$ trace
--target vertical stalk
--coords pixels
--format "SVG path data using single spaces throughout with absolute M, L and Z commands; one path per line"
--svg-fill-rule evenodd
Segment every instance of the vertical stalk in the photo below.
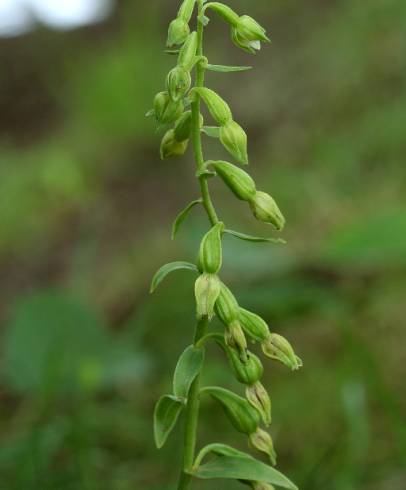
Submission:
M 191 469 L 194 461 L 196 442 L 199 411 L 200 399 L 199 401 L 200 379 L 200 375 L 198 375 L 192 384 L 188 395 L 188 399 L 187 403 L 183 453 L 183 465 L 178 484 L 178 490 L 189 490 L 192 477 L 188 473 Z M 195 94 L 195 100 L 191 103 L 192 117 L 192 139 L 194 154 L 197 170 L 201 172 L 204 168 L 204 160 L 202 144 L 200 121 L 200 96 Z M 207 213 L 210 223 L 213 225 L 219 221 L 211 199 L 207 179 L 205 176 L 200 176 L 199 181 L 203 204 Z M 203 9 L 203 0 L 197 0 L 198 10 L 198 20 L 197 31 L 198 39 L 197 56 L 203 56 L 203 34 L 204 26 L 200 19 Z M 194 345 L 205 335 L 208 325 L 208 319 L 204 318 L 197 322 L 194 340 Z M 196 76 L 195 87 L 204 87 L 205 70 L 204 65 L 199 62 L 196 67 Z

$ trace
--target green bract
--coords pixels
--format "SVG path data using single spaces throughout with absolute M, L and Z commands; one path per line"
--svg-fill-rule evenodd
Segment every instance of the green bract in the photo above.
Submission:
M 270 42 L 263 27 L 249 15 L 240 15 L 225 3 L 200 0 L 184 0 L 180 4 L 176 18 L 169 24 L 167 44 L 172 54 L 178 54 L 177 64 L 166 76 L 166 89 L 155 96 L 152 109 L 146 114 L 154 117 L 159 129 L 165 128 L 160 147 L 161 159 L 185 154 L 189 141 L 192 146 L 196 166 L 195 173 L 201 193 L 186 205 L 177 216 L 172 227 L 172 239 L 176 236 L 179 229 L 193 210 L 205 211 L 209 224 L 201 239 L 197 262 L 177 261 L 165 264 L 154 275 L 151 285 L 151 293 L 174 271 L 187 270 L 195 275 L 194 296 L 197 320 L 193 344 L 184 349 L 176 365 L 173 381 L 173 392 L 162 396 L 156 406 L 154 413 L 154 436 L 157 447 L 163 447 L 183 411 L 185 420 L 182 467 L 177 490 L 190 490 L 193 479 L 223 478 L 234 479 L 249 486 L 254 490 L 275 490 L 274 486 L 294 490 L 299 490 L 289 479 L 270 466 L 245 453 L 219 442 L 208 444 L 196 456 L 195 452 L 200 399 L 207 393 L 220 404 L 235 429 L 246 436 L 252 447 L 268 455 L 272 464 L 276 464 L 276 456 L 271 435 L 262 428 L 271 424 L 271 399 L 261 379 L 264 369 L 260 358 L 248 350 L 248 340 L 260 343 L 265 356 L 279 361 L 294 370 L 302 365 L 289 342 L 279 334 L 270 331 L 265 321 L 255 313 L 240 307 L 234 292 L 222 282 L 223 255 L 228 242 L 222 238 L 227 235 L 252 243 L 285 243 L 281 238 L 256 236 L 228 228 L 219 218 L 210 193 L 209 182 L 214 178 L 219 177 L 236 198 L 249 204 L 256 219 L 282 230 L 286 221 L 274 199 L 265 192 L 259 191 L 252 177 L 236 165 L 222 160 L 204 160 L 202 134 L 217 140 L 238 164 L 248 164 L 247 135 L 242 127 L 234 119 L 228 103 L 215 91 L 204 85 L 206 70 L 227 74 L 244 71 L 252 67 L 210 63 L 204 54 L 203 45 L 204 28 L 209 24 L 208 13 L 217 15 L 228 24 L 233 42 L 247 52 L 254 53 L 260 49 L 262 42 Z M 206 347 L 213 340 L 220 346 L 228 361 L 232 376 L 241 384 L 242 396 L 218 386 L 201 387 L 201 372 L 204 367 Z M 216 314 L 221 322 L 222 333 L 208 333 L 210 322 Z M 202 105 L 214 120 L 211 126 L 203 125 Z M 197 29 L 191 33 L 189 24 L 196 6 Z M 173 330 L 175 338 L 178 334 L 171 322 L 167 322 Z

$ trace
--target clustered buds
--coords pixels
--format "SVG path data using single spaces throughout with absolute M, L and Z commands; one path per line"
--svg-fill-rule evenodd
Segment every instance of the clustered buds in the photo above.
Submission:
M 209 339 L 215 339 L 226 354 L 234 376 L 245 388 L 245 398 L 221 387 L 204 387 L 199 393 L 207 393 L 221 405 L 235 429 L 248 437 L 249 444 L 254 448 L 268 455 L 272 464 L 276 464 L 276 455 L 271 435 L 261 428 L 261 423 L 268 427 L 271 423 L 271 399 L 261 381 L 264 369 L 258 356 L 249 351 L 247 339 L 259 343 L 265 356 L 282 363 L 294 371 L 303 364 L 286 338 L 269 330 L 267 323 L 258 315 L 240 307 L 235 296 L 219 277 L 223 260 L 222 235 L 227 232 L 240 237 L 244 235 L 225 229 L 225 225 L 218 220 L 208 194 L 205 178 L 217 175 L 238 199 L 247 202 L 255 218 L 263 222 L 271 224 L 278 230 L 283 230 L 285 219 L 275 201 L 269 194 L 258 190 L 254 181 L 249 174 L 237 166 L 222 160 L 204 162 L 201 152 L 200 132 L 218 137 L 225 150 L 240 164 L 248 164 L 247 136 L 244 130 L 234 119 L 228 104 L 217 92 L 202 86 L 204 69 L 215 69 L 202 54 L 201 30 L 208 21 L 204 14 L 209 8 L 217 14 L 231 27 L 231 38 L 235 45 L 247 52 L 254 53 L 261 48 L 261 42 L 270 42 L 263 27 L 249 15 L 239 15 L 223 3 L 202 1 L 198 2 L 198 32 L 190 32 L 189 23 L 197 0 L 183 0 L 176 17 L 169 25 L 167 45 L 171 53 L 178 53 L 177 64 L 169 72 L 166 78 L 166 89 L 155 96 L 152 110 L 146 114 L 154 116 L 158 127 L 166 126 L 160 149 L 161 159 L 185 154 L 192 135 L 197 162 L 198 174 L 202 187 L 202 198 L 191 203 L 177 218 L 175 225 L 179 225 L 194 204 L 202 203 L 207 211 L 212 225 L 201 241 L 196 265 L 185 262 L 176 262 L 166 265 L 158 271 L 157 283 L 171 270 L 182 268 L 193 270 L 199 274 L 195 283 L 196 316 L 203 326 L 216 315 L 224 326 L 224 334 L 208 334 L 196 340 L 196 344 L 188 349 L 198 349 Z M 250 480 L 251 474 L 240 481 L 255 490 L 275 490 L 274 486 L 266 482 Z M 201 99 L 218 127 L 203 127 L 203 119 L 199 109 Z M 192 88 L 191 71 L 197 66 L 197 86 Z M 229 454 L 231 448 L 218 444 L 213 444 L 222 447 L 223 454 Z M 216 71 L 236 71 L 229 68 L 218 65 Z M 245 235 L 247 239 L 256 238 Z
M 208 161 L 205 165 L 211 165 L 216 171 L 219 176 L 230 189 L 235 194 L 237 198 L 248 202 L 256 218 L 261 221 L 272 224 L 278 230 L 282 230 L 285 223 L 285 219 L 275 201 L 270 195 L 264 192 L 257 191 L 255 183 L 248 173 L 230 163 L 222 161 Z M 232 125 L 237 124 L 232 121 Z
M 251 17 L 247 15 L 240 16 L 227 6 L 218 2 L 211 2 L 206 5 L 205 10 L 209 8 L 213 10 L 231 26 L 231 37 L 234 44 L 238 47 L 252 54 L 261 49 L 261 42 L 270 43 L 270 39 L 266 35 L 265 29 L 256 21 Z
M 248 164 L 247 141 L 247 135 L 240 125 L 233 120 L 232 113 L 229 106 L 217 93 L 210 89 L 203 87 L 197 87 L 192 90 L 192 94 L 196 94 L 202 98 L 206 105 L 212 117 L 220 125 L 220 141 L 228 152 L 241 164 Z

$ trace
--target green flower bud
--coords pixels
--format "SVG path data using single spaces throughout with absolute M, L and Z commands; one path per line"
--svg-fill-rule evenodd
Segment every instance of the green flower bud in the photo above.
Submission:
M 216 307 L 216 313 L 220 319 L 226 326 L 238 322 L 239 314 L 239 308 L 238 303 L 236 299 L 232 293 L 223 282 L 221 286 L 220 294 L 216 302 L 215 309 Z
M 191 76 L 189 72 L 184 68 L 180 66 L 175 66 L 169 73 L 166 81 L 167 89 L 171 98 L 174 102 L 181 100 L 183 96 L 187 93 L 191 85 Z
M 219 222 L 210 229 L 203 238 L 200 245 L 198 264 L 202 272 L 215 274 L 220 270 L 222 263 L 222 233 L 224 229 L 224 223 Z
M 190 71 L 194 64 L 196 57 L 197 44 L 198 44 L 197 32 L 194 31 L 189 35 L 181 49 L 178 60 L 178 65 L 181 66 L 187 70 Z
M 257 381 L 246 388 L 246 396 L 248 400 L 260 413 L 264 423 L 268 426 L 271 424 L 271 401 L 269 396 L 263 385 L 257 380 Z
M 249 337 L 255 341 L 263 342 L 270 334 L 268 326 L 266 322 L 259 316 L 245 309 L 241 308 L 239 310 L 239 320 L 242 327 Z
M 262 343 L 262 349 L 265 355 L 273 359 L 278 360 L 293 370 L 299 369 L 303 364 L 300 358 L 296 356 L 292 347 L 290 343 L 285 338 L 278 334 L 273 333 L 268 335 L 266 339 Z
M 253 180 L 245 171 L 230 163 L 223 161 L 209 161 L 208 163 L 213 167 L 219 176 L 230 189 L 238 199 L 248 201 L 254 197 L 256 192 L 255 182 Z
M 192 91 L 193 93 L 197 93 L 204 101 L 210 113 L 219 125 L 223 125 L 232 120 L 232 114 L 229 106 L 217 93 L 210 89 L 203 87 L 195 87 Z
M 259 358 L 254 354 L 248 351 L 246 355 L 247 357 L 245 362 L 241 361 L 238 351 L 232 348 L 227 347 L 226 351 L 227 355 L 235 376 L 237 380 L 241 383 L 249 386 L 255 384 L 262 377 L 263 371 L 263 367 L 261 362 Z M 253 406 L 257 408 L 252 402 L 248 399 Z
M 258 191 L 250 202 L 250 205 L 255 217 L 260 221 L 273 224 L 277 230 L 283 230 L 285 223 L 285 219 L 275 201 L 270 195 L 264 192 Z
M 216 12 L 216 13 L 228 23 L 231 25 L 236 26 L 239 20 L 239 16 L 232 9 L 226 5 L 219 2 L 211 2 L 206 5 L 205 9 L 209 8 Z
M 170 23 L 168 31 L 167 46 L 171 47 L 175 45 L 179 45 L 184 43 L 190 33 L 190 29 L 187 21 L 180 17 L 178 17 Z
M 261 26 L 251 17 L 247 15 L 239 17 L 238 21 L 232 29 L 232 40 L 237 46 L 250 53 L 254 53 L 261 48 L 261 41 L 269 43 L 270 39 L 266 36 L 265 29 Z
M 161 124 L 168 124 L 173 122 L 180 117 L 183 111 L 183 105 L 182 101 L 174 102 L 169 96 L 168 92 L 160 92 L 155 96 L 154 103 L 154 113 L 156 121 Z
M 187 22 L 191 21 L 190 20 L 195 6 L 196 0 L 184 0 L 178 12 L 178 16 Z
M 180 142 L 184 141 L 189 139 L 191 133 L 192 123 L 192 115 L 191 111 L 185 111 L 176 122 L 174 128 L 174 135 L 176 140 Z
M 171 129 L 166 132 L 161 142 L 160 151 L 160 155 L 162 160 L 175 156 L 179 156 L 183 155 L 186 151 L 188 144 L 188 140 L 182 141 L 178 141 L 175 137 L 175 131 Z
M 203 273 L 197 278 L 195 285 L 195 292 L 197 316 L 198 320 L 204 317 L 212 318 L 214 314 L 214 306 L 220 292 L 221 282 L 217 275 L 213 274 Z
M 244 363 L 247 358 L 246 350 L 247 352 L 247 342 L 243 331 L 238 321 L 236 321 L 226 325 L 225 334 L 225 341 L 227 345 L 238 350 L 240 354 L 240 358 Z
M 249 439 L 252 446 L 258 450 L 268 455 L 270 459 L 272 465 L 276 465 L 276 454 L 271 436 L 270 434 L 260 428 L 258 428 L 255 433 L 250 434 Z
M 237 431 L 248 435 L 256 433 L 260 422 L 260 416 L 257 410 L 250 405 L 248 401 L 232 392 L 223 388 L 215 387 L 209 387 L 202 390 L 203 391 L 209 393 L 214 399 L 220 403 L 231 423 Z
M 248 164 L 247 143 L 247 136 L 245 132 L 237 122 L 230 120 L 225 124 L 220 127 L 220 140 L 223 145 L 226 149 L 239 163 L 244 164 Z

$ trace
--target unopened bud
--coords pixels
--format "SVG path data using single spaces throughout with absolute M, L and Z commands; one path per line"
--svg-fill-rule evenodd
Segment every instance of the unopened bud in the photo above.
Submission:
M 277 230 L 282 230 L 285 224 L 285 219 L 275 201 L 270 195 L 264 192 L 258 191 L 250 202 L 250 205 L 255 217 L 260 221 L 273 224 Z
M 269 433 L 260 428 L 258 428 L 255 433 L 250 434 L 249 439 L 252 446 L 258 450 L 268 455 L 272 464 L 272 465 L 276 465 L 276 454 L 273 443 L 272 439 Z
M 196 1 L 197 0 L 184 0 L 180 7 L 179 11 L 178 12 L 178 17 L 179 17 L 183 19 L 187 22 L 189 22 L 191 18 L 194 8 Z
M 248 201 L 254 197 L 256 192 L 256 188 L 255 183 L 248 173 L 233 164 L 223 161 L 208 161 L 206 165 L 211 165 L 216 171 L 218 175 L 234 194 L 240 200 Z
M 191 111 L 185 111 L 181 116 L 176 122 L 174 128 L 174 136 L 177 141 L 184 141 L 189 139 L 191 133 L 192 121 L 192 115 Z
M 225 341 L 227 345 L 238 350 L 240 354 L 240 359 L 245 362 L 247 358 L 247 353 L 246 355 L 247 347 L 247 342 L 243 331 L 238 321 L 236 321 L 226 325 L 225 334 Z
M 267 323 L 259 316 L 245 309 L 241 308 L 239 310 L 239 320 L 242 327 L 249 337 L 255 341 L 263 342 L 269 335 L 269 329 Z
M 191 76 L 189 72 L 184 68 L 180 66 L 175 66 L 169 73 L 166 80 L 167 88 L 169 95 L 173 101 L 177 101 L 181 100 L 183 96 L 187 93 L 191 85 Z
M 160 151 L 160 155 L 162 160 L 170 157 L 179 156 L 183 155 L 186 151 L 188 144 L 188 140 L 182 141 L 177 141 L 174 130 L 168 130 L 165 134 L 161 142 Z
M 266 30 L 251 17 L 247 15 L 244 15 L 239 17 L 238 21 L 232 29 L 232 40 L 237 46 L 248 52 L 253 53 L 261 48 L 261 41 L 269 44 L 270 40 L 266 35 Z
M 214 306 L 220 292 L 220 286 L 221 282 L 217 275 L 214 274 L 202 273 L 196 281 L 195 286 L 196 310 L 198 319 L 205 317 L 212 318 L 214 314 Z
M 260 416 L 257 410 L 250 405 L 248 401 L 232 392 L 222 388 L 214 387 L 203 388 L 204 392 L 208 393 L 221 404 L 228 418 L 236 430 L 247 435 L 255 434 L 258 428 L 260 421 Z
M 239 312 L 239 306 L 237 301 L 235 297 L 227 286 L 223 283 L 221 283 L 221 287 L 220 294 L 216 302 L 216 312 L 219 318 L 226 326 L 238 322 Z
M 234 26 L 237 25 L 239 18 L 238 14 L 235 13 L 231 8 L 226 5 L 219 2 L 211 2 L 206 5 L 205 9 L 209 8 L 214 11 L 229 24 Z
M 232 120 L 230 120 L 225 124 L 220 127 L 220 140 L 223 145 L 226 149 L 239 163 L 244 164 L 248 164 L 247 141 L 247 136 L 245 132 L 239 124 Z
M 184 43 L 190 33 L 190 29 L 187 21 L 180 17 L 178 17 L 170 23 L 168 31 L 167 46 L 170 47 L 175 45 L 179 45 Z
M 206 105 L 210 113 L 219 125 L 223 125 L 232 120 L 232 115 L 231 110 L 229 106 L 217 93 L 210 89 L 203 87 L 195 87 L 192 91 L 192 93 L 196 93 L 202 98 Z
M 155 96 L 154 103 L 154 113 L 156 121 L 161 124 L 168 124 L 174 122 L 182 114 L 183 110 L 183 105 L 182 101 L 174 102 L 169 96 L 168 92 L 160 92 Z
M 268 426 L 271 424 L 271 401 L 269 396 L 263 385 L 257 380 L 253 385 L 246 387 L 246 396 L 248 400 L 260 413 L 264 423 Z
M 278 360 L 293 370 L 299 369 L 303 364 L 300 358 L 296 356 L 292 347 L 288 340 L 282 336 L 278 334 L 272 333 L 263 341 L 262 345 L 262 349 L 265 355 L 273 359 Z
M 224 224 L 220 221 L 210 229 L 203 238 L 200 245 L 198 264 L 202 272 L 215 274 L 220 270 L 222 263 L 222 233 L 224 229 Z
M 194 64 L 195 60 L 198 41 L 197 36 L 197 32 L 194 31 L 189 35 L 181 49 L 178 60 L 178 65 L 183 67 L 187 70 L 190 71 Z
M 247 352 L 247 357 L 244 363 L 240 358 L 238 351 L 233 348 L 228 347 L 226 352 L 236 378 L 239 382 L 248 386 L 251 386 L 257 383 L 262 376 L 263 372 L 263 367 L 261 362 L 259 358 L 254 354 L 250 352 Z M 258 408 L 250 401 L 247 396 L 248 401 L 256 408 Z

